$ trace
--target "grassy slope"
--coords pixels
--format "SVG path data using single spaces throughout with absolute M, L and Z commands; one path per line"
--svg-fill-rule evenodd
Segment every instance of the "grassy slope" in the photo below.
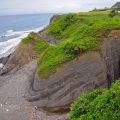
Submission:
M 29 35 L 22 40 L 25 44 L 30 43 L 33 47 L 38 53 L 39 54 L 40 54 L 46 49 L 49 47 L 49 44 L 43 39 L 35 33 L 31 32 Z
M 120 118 L 120 80 L 118 81 L 112 85 L 112 87 L 108 90 L 95 90 L 91 92 L 84 94 L 79 97 L 77 101 L 76 100 L 72 106 L 72 110 L 71 113 L 70 120 L 119 120 Z
M 65 40 L 59 44 L 55 46 L 51 46 L 44 50 L 40 56 L 38 64 L 39 65 L 39 69 L 38 74 L 42 77 L 47 77 L 56 70 L 56 67 L 60 64 L 73 59 L 79 54 L 88 51 L 100 51 L 100 43 L 103 37 L 108 34 L 110 30 L 120 28 L 120 17 L 118 16 L 111 18 L 108 16 L 109 12 L 110 11 L 106 11 L 102 12 L 92 12 L 73 14 L 68 14 L 58 17 L 57 16 L 57 20 L 54 20 L 48 27 L 46 31 L 46 34 L 50 34 L 54 35 L 57 39 L 61 40 L 63 37 Z

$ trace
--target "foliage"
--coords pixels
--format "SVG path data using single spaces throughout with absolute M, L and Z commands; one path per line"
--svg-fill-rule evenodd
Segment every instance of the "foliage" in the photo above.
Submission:
M 99 90 L 95 90 L 86 94 L 81 95 L 77 100 L 77 102 L 76 100 L 72 106 L 71 115 L 71 119 L 73 119 L 71 120 L 76 119 L 83 115 L 88 113 L 89 111 L 89 106 L 93 101 L 95 99 L 104 92 L 103 91 L 102 89 L 97 89 Z
M 111 88 L 108 90 L 103 91 L 99 90 L 96 90 L 89 93 L 84 94 L 79 97 L 77 101 L 75 101 L 72 107 L 71 115 L 70 119 L 73 120 L 119 120 L 120 118 L 120 81 L 117 81 L 117 82 L 113 84 Z
M 102 38 L 108 35 L 108 34 L 112 29 L 116 29 L 120 28 L 120 17 L 118 16 L 112 17 L 112 18 L 107 15 L 111 12 L 109 11 L 98 11 L 96 12 L 87 12 L 83 13 L 71 14 L 62 15 L 59 17 L 57 17 L 57 21 L 54 17 L 54 19 L 46 29 L 46 34 L 50 34 L 55 36 L 58 39 L 62 39 L 63 41 L 55 46 L 45 47 L 44 51 L 40 55 L 38 63 L 39 70 L 38 73 L 41 77 L 49 77 L 49 75 L 53 73 L 59 65 L 71 60 L 75 58 L 75 57 L 83 52 L 92 51 L 100 51 L 101 49 L 100 43 L 101 43 L 103 39 Z M 38 43 L 38 47 L 39 49 L 39 45 L 42 46 L 39 44 Z
M 70 14 L 65 15 L 62 17 L 61 18 L 59 22 L 59 20 L 54 22 L 52 22 L 52 25 L 51 23 L 47 32 L 47 34 L 53 34 L 56 38 L 57 39 L 61 39 L 62 37 L 63 36 L 59 36 L 67 27 L 73 24 L 76 20 L 76 19 L 75 15 L 70 13 Z

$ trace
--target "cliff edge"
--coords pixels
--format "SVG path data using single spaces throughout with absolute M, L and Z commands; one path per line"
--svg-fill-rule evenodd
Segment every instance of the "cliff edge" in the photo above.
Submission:
M 22 41 L 14 53 L 10 57 L 5 66 L 7 69 L 7 71 L 3 72 L 3 77 L 6 72 L 10 74 L 19 69 L 27 63 L 36 58 L 38 59 L 38 61 L 35 73 L 32 75 L 32 79 L 29 79 L 29 88 L 27 93 L 24 98 L 29 101 L 32 105 L 37 106 L 37 109 L 42 108 L 49 111 L 53 112 L 62 111 L 69 111 L 71 103 L 76 100 L 78 96 L 89 91 L 93 90 L 97 88 L 106 88 L 110 87 L 112 82 L 120 77 L 120 29 L 119 31 L 120 25 L 120 19 L 117 15 L 115 18 L 109 18 L 109 12 L 100 12 L 100 13 L 96 12 L 73 14 L 64 15 L 58 19 L 51 22 L 49 26 L 45 29 L 37 34 L 32 33 Z M 54 44 L 53 45 L 51 41 L 54 39 L 55 42 L 58 40 L 59 42 Z M 48 36 L 53 36 L 52 38 Z

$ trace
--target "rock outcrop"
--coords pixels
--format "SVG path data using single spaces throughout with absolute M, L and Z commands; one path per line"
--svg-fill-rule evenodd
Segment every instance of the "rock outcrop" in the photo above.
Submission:
M 119 78 L 120 76 L 120 30 L 114 30 L 109 34 L 108 38 L 105 38 L 103 43 L 102 46 L 102 54 L 101 54 L 97 52 L 90 52 L 86 53 L 83 55 L 64 65 L 62 65 L 58 68 L 56 73 L 52 75 L 47 79 L 42 79 L 36 75 L 34 80 L 31 83 L 31 90 L 29 91 L 29 95 L 26 99 L 31 102 L 35 105 L 41 108 L 41 107 L 51 111 L 58 111 L 64 108 L 68 109 L 68 106 L 81 94 L 100 87 L 109 87 L 113 81 Z
M 65 111 L 69 109 L 70 105 L 79 95 L 94 89 L 102 87 L 109 87 L 113 81 L 119 78 L 120 76 L 120 30 L 114 30 L 109 34 L 108 38 L 105 38 L 101 46 L 102 50 L 99 54 L 99 52 L 88 52 L 67 63 L 60 65 L 60 67 L 56 70 L 58 71 L 49 77 L 50 78 L 44 79 L 40 78 L 37 74 L 37 70 L 33 78 L 29 80 L 29 86 L 28 93 L 25 97 L 26 99 L 38 108 L 43 108 L 45 109 L 53 112 L 63 110 Z M 30 44 L 27 44 L 21 43 L 17 49 L 10 57 L 7 63 L 6 62 L 6 66 L 11 66 L 12 69 L 17 67 L 18 66 L 19 68 L 33 59 L 37 57 L 37 55 Z
M 120 30 L 114 30 L 109 34 L 108 38 L 105 39 L 103 43 L 103 58 L 105 59 L 105 63 L 107 68 L 107 78 L 109 85 L 110 86 L 113 81 L 118 79 L 120 76 Z
M 106 75 L 107 77 L 105 65 L 103 60 L 101 59 L 100 55 L 96 52 L 89 52 L 84 55 L 79 57 L 72 61 L 66 64 L 61 66 L 54 75 L 51 76 L 47 79 L 41 79 L 36 75 L 32 85 L 32 92 L 30 92 L 31 96 L 31 97 L 26 98 L 30 101 L 34 103 L 33 104 L 38 106 L 39 107 L 53 109 L 58 110 L 64 107 L 64 106 L 68 106 L 81 94 L 99 87 L 105 87 L 109 86 L 107 84 Z
M 12 72 L 14 72 L 22 66 L 28 63 L 32 60 L 36 58 L 37 58 L 37 54 L 33 49 L 31 44 L 29 43 L 30 44 L 25 44 L 22 42 L 21 42 L 18 47 L 14 53 L 10 55 L 9 60 L 8 58 L 6 62 L 5 60 L 6 63 L 4 67 L 1 71 L 0 73 L 1 75 L 6 73 L 14 71 Z

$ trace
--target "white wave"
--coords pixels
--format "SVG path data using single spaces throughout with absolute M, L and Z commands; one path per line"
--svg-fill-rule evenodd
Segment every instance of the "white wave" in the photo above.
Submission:
M 5 36 L 7 37 L 17 35 L 22 35 L 24 33 L 37 32 L 44 28 L 45 27 L 40 27 L 42 28 L 31 29 L 33 30 L 22 31 L 18 31 L 10 30 L 6 31 Z
M 6 41 L 2 42 L 0 42 L 0 59 L 2 57 L 6 57 L 7 56 L 13 52 L 14 52 L 14 51 L 16 47 L 22 39 L 23 38 L 27 36 L 30 32 L 37 32 L 43 29 L 45 27 L 40 27 L 42 28 L 32 29 L 34 30 L 22 31 L 16 31 L 10 30 L 6 32 L 8 33 L 4 36 L 7 36 L 20 35 L 19 37 L 10 39 Z

